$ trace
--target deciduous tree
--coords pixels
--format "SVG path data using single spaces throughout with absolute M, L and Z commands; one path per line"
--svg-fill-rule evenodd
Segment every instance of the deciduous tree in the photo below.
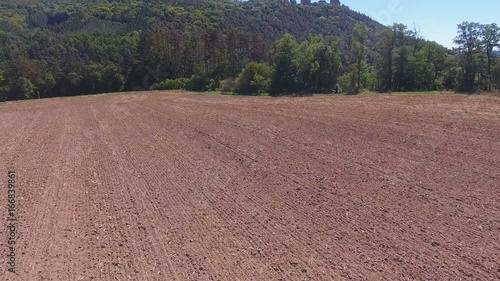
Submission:
M 463 74 L 460 89 L 462 91 L 471 93 L 475 91 L 475 85 L 477 70 L 477 66 L 475 62 L 477 55 L 480 50 L 480 44 L 481 28 L 480 24 L 472 22 L 464 22 L 458 25 L 458 33 L 454 41 L 458 46 L 459 55 Z

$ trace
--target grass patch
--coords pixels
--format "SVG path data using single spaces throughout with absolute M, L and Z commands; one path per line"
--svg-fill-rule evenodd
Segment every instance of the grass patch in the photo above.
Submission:
M 197 94 L 206 95 L 217 95 L 236 96 L 245 96 L 249 97 L 254 96 L 270 96 L 269 93 L 263 93 L 250 95 L 248 94 L 242 94 L 234 92 L 215 91 L 194 92 L 187 91 L 182 91 L 185 92 Z
M 479 95 L 490 96 L 496 97 L 500 97 L 500 91 L 496 91 L 498 92 L 483 92 L 479 93 Z
M 461 94 L 451 91 L 416 91 L 414 92 L 392 92 L 388 93 L 372 92 L 364 92 L 359 95 L 459 95 Z

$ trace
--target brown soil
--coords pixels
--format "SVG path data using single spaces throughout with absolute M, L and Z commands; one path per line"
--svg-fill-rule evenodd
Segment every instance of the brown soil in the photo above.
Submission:
M 150 93 L 85 97 L 0 104 L 0 171 L 4 187 L 0 207 L 1 218 L 7 218 L 7 170 L 16 170 L 19 220 L 17 238 L 17 275 L 7 272 L 7 228 L 0 228 L 0 280 L 229 280 L 498 280 L 500 276 L 500 98 L 479 96 L 379 96 L 284 98 L 241 97 Z

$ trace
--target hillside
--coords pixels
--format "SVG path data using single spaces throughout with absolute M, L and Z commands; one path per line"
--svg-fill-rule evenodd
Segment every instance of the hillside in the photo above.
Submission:
M 275 2 L 240 3 L 218 0 L 134 1 L 73 0 L 39 1 L 34 5 L 32 1 L 11 0 L 0 3 L 0 98 L 6 100 L 40 97 L 62 96 L 148 88 L 164 78 L 187 77 L 196 74 L 210 72 L 215 80 L 237 76 L 245 64 L 251 60 L 266 61 L 274 42 L 286 33 L 291 33 L 301 41 L 312 35 L 330 35 L 342 37 L 343 49 L 349 48 L 350 35 L 356 23 L 363 22 L 369 27 L 369 37 L 372 45 L 376 40 L 376 34 L 384 27 L 371 19 L 344 6 L 334 5 L 285 5 Z M 147 75 L 153 76 L 146 84 L 142 81 Z
M 104 0 L 96 0 L 76 1 L 72 0 L 40 1 L 35 5 L 23 4 L 30 1 L 10 0 L 0 6 L 4 8 L 2 14 L 13 13 L 25 19 L 26 26 L 30 28 L 47 27 L 54 31 L 62 33 L 120 33 L 148 29 L 157 25 L 165 24 L 179 31 L 190 32 L 197 29 L 210 27 L 224 30 L 234 28 L 240 28 L 247 31 L 265 34 L 268 39 L 274 41 L 287 32 L 304 39 L 313 34 L 347 36 L 357 22 L 364 22 L 371 30 L 372 37 L 384 27 L 364 15 L 350 10 L 347 6 L 314 4 L 310 6 L 283 4 L 278 1 L 257 1 L 238 3 L 227 0 L 205 0 L 147 1 L 126 0 L 122 1 Z M 92 28 L 97 22 L 103 23 L 102 28 Z M 118 24 L 121 28 L 117 29 Z

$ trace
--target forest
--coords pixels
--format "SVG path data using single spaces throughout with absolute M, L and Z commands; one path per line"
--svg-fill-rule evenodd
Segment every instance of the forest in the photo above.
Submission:
M 378 92 L 452 90 L 460 92 L 498 91 L 500 84 L 500 67 L 499 52 L 500 30 L 496 23 L 486 24 L 464 22 L 457 25 L 456 49 L 448 49 L 436 43 L 425 40 L 417 29 L 400 24 L 385 27 L 366 16 L 341 5 L 286 5 L 276 0 L 238 3 L 226 0 L 174 0 L 170 1 L 104 0 L 59 0 L 53 1 L 7 0 L 0 3 L 0 101 L 159 89 L 184 89 L 194 91 L 219 91 L 243 94 L 306 95 L 317 93 L 331 93 L 339 90 L 352 94 L 368 91 Z

